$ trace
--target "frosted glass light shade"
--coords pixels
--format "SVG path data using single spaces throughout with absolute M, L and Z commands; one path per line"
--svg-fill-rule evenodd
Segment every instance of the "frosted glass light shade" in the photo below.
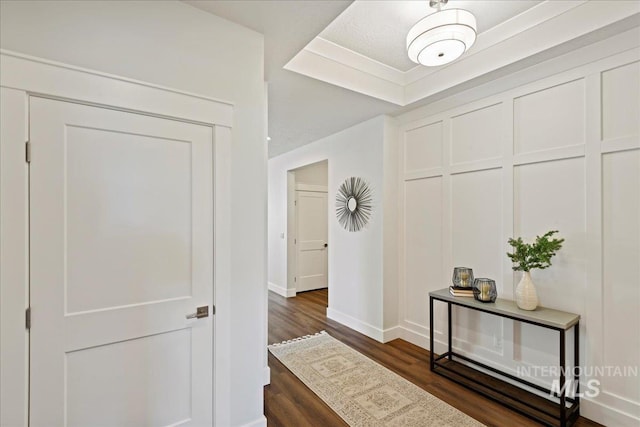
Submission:
M 413 26 L 407 36 L 407 52 L 409 57 L 413 62 L 428 66 L 436 66 L 448 63 L 458 58 L 473 45 L 476 39 L 476 20 L 473 14 L 463 9 L 447 9 L 428 15 Z

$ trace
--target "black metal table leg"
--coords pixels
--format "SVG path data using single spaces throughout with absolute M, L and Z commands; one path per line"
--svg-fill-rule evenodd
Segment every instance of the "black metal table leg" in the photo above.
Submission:
M 452 307 L 451 303 L 448 303 L 448 359 L 452 361 Z
M 433 311 L 434 301 L 433 297 L 430 297 L 430 306 L 429 310 L 430 324 L 429 328 L 430 338 L 430 368 L 432 372 L 434 369 L 434 325 L 433 318 L 434 320 Z
M 579 320 L 574 327 L 574 372 L 575 396 L 575 405 L 577 405 L 576 418 L 580 415 L 580 387 L 579 380 L 580 382 L 579 367 L 579 334 L 580 336 Z
M 560 373 L 559 385 L 560 389 L 560 423 L 561 427 L 565 427 L 567 425 L 566 414 L 566 401 L 565 372 L 566 366 L 565 343 L 565 330 L 560 330 Z

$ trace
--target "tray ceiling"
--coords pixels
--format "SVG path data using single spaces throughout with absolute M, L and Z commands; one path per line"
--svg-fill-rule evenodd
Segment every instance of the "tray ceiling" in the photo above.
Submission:
M 285 69 L 292 71 L 401 106 L 405 106 L 546 51 L 639 13 L 640 2 L 632 1 L 565 0 L 529 1 L 472 1 L 450 0 L 446 8 L 465 7 L 475 13 L 478 23 L 478 35 L 476 43 L 461 57 L 451 63 L 438 67 L 411 66 L 401 58 L 405 54 L 405 43 L 402 38 L 413 24 L 427 14 L 418 10 L 418 5 L 427 8 L 428 2 L 385 2 L 355 1 L 318 36 L 285 65 Z M 393 30 L 389 29 L 390 16 L 393 21 Z M 412 13 L 418 14 L 411 18 Z

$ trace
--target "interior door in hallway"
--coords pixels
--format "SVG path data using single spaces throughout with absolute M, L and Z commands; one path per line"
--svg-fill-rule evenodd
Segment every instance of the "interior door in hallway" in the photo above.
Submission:
M 328 240 L 327 192 L 296 191 L 297 223 L 297 266 L 296 291 L 300 292 L 328 287 Z
M 31 281 L 30 426 L 152 426 L 185 425 L 210 426 L 212 422 L 212 352 L 213 246 L 212 128 L 178 121 L 42 98 L 30 98 L 30 209 Z M 210 316 L 187 319 L 199 306 L 209 310 Z

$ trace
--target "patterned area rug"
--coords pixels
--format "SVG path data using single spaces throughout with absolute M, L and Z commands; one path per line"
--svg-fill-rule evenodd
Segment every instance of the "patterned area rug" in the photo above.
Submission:
M 269 351 L 352 427 L 371 426 L 416 427 L 453 427 L 482 426 L 482 424 L 344 344 L 322 331 L 316 335 L 303 337 L 269 346 Z

